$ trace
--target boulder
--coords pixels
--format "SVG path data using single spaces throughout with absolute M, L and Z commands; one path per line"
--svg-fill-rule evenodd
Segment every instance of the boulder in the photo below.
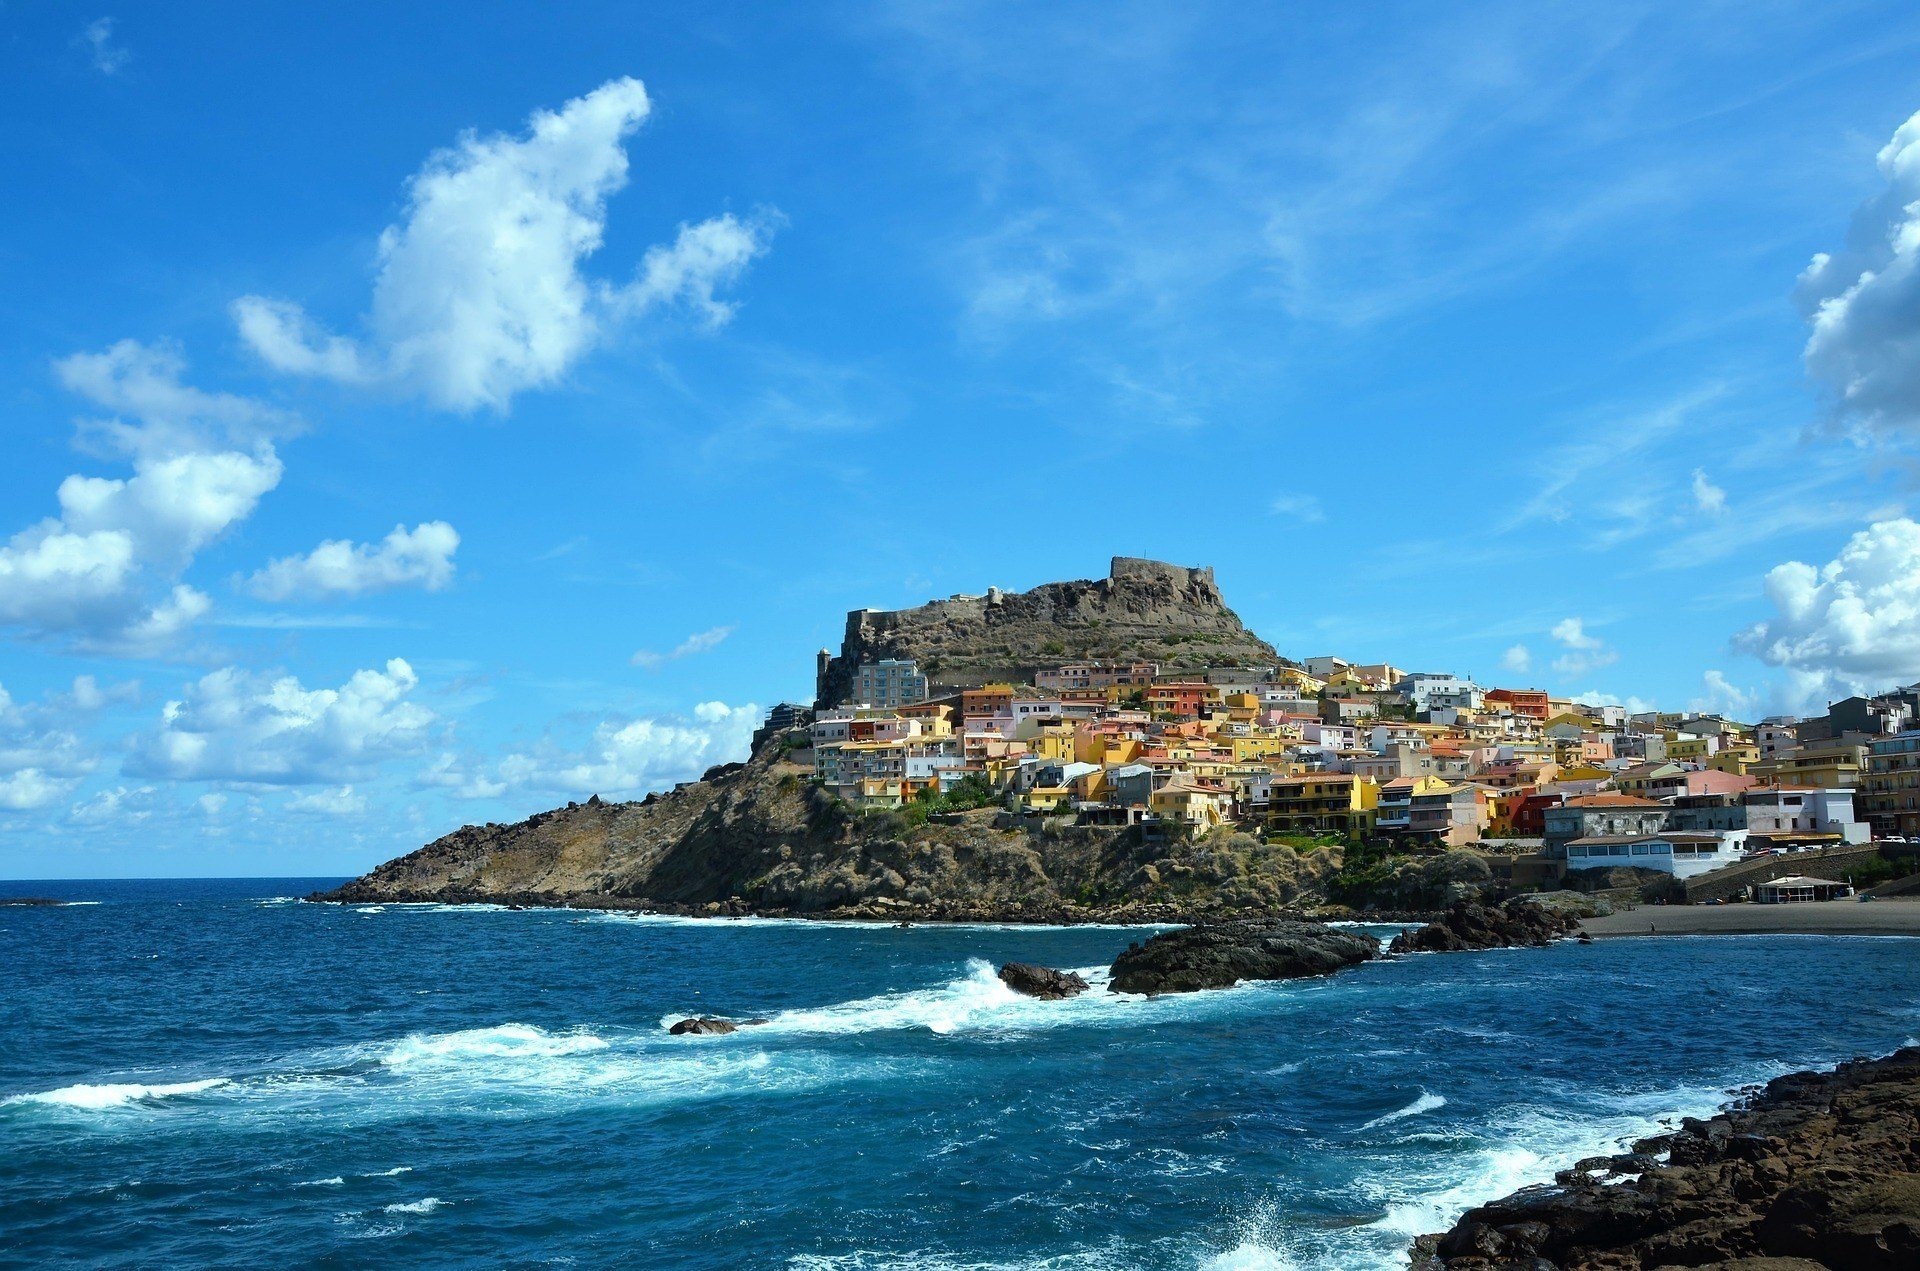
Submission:
M 678 1021 L 670 1026 L 668 1030 L 672 1035 L 724 1035 L 736 1032 L 739 1028 L 767 1024 L 765 1019 L 754 1019 L 735 1021 L 711 1017 L 695 1017 Z
M 1000 967 L 998 973 L 999 979 L 1015 992 L 1038 999 L 1053 1000 L 1071 998 L 1085 991 L 1089 986 L 1086 980 L 1077 974 L 1021 962 L 1010 962 Z
M 1114 991 L 1151 994 L 1185 992 L 1230 986 L 1244 980 L 1279 980 L 1324 975 L 1378 956 L 1379 944 L 1373 938 L 1308 921 L 1288 919 L 1241 919 L 1206 924 L 1164 933 L 1131 946 L 1113 962 L 1111 985 Z
M 1389 948 L 1392 953 L 1465 951 L 1509 947 L 1541 947 L 1578 932 L 1578 920 L 1570 914 L 1517 897 L 1497 906 L 1464 901 L 1449 907 L 1438 921 L 1396 937 Z

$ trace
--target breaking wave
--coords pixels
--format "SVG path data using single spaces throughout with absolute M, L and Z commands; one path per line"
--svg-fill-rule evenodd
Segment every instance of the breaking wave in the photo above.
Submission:
M 46 1092 L 23 1094 L 0 1099 L 0 1105 L 36 1104 L 94 1111 L 130 1107 L 199 1093 L 229 1085 L 229 1079 L 223 1077 L 164 1084 L 113 1083 L 109 1084 L 77 1084 Z

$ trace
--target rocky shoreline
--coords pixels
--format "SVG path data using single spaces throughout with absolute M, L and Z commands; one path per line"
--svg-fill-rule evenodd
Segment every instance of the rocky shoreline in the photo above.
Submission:
M 1638 1141 L 1630 1152 L 1583 1161 L 1548 1185 L 1529 1188 L 1469 1212 L 1448 1232 L 1420 1238 L 1411 1257 L 1415 1271 L 1643 1271 L 1687 1267 L 1737 1271 L 1909 1271 L 1920 1266 L 1920 1047 L 1907 1047 L 1882 1059 L 1847 1062 L 1830 1071 L 1793 1073 L 1746 1092 L 1730 1109 L 1708 1120 L 1686 1119 L 1674 1133 Z
M 1428 911 L 1261 911 L 1160 902 L 1126 902 L 1108 905 L 1051 904 L 1005 905 L 962 902 L 923 904 L 881 901 L 817 910 L 760 906 L 737 900 L 700 903 L 679 903 L 606 895 L 578 895 L 559 897 L 545 893 L 431 888 L 412 891 L 357 886 L 358 880 L 338 888 L 310 893 L 304 899 L 313 903 L 490 905 L 524 909 L 568 909 L 721 920 L 749 918 L 844 922 L 879 922 L 935 925 L 942 924 L 1188 926 L 1250 918 L 1279 918 L 1315 922 L 1338 921 L 1416 925 L 1435 921 L 1442 915 Z

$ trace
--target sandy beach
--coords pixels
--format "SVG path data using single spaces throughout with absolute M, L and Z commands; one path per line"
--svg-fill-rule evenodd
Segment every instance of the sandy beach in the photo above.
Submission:
M 1659 935 L 1746 934 L 1920 935 L 1920 898 L 1901 897 L 1865 902 L 1853 899 L 1773 905 L 1744 903 L 1715 906 L 1648 906 L 1582 922 L 1582 930 L 1596 938 Z

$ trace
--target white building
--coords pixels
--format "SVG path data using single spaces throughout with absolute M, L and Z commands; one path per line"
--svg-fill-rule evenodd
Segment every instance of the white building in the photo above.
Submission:
M 1485 690 L 1473 681 L 1449 674 L 1418 672 L 1406 676 L 1398 686 L 1399 690 L 1416 711 L 1421 712 L 1443 709 L 1478 711 L 1484 704 Z
M 1857 844 L 1870 842 L 1870 825 L 1856 820 L 1852 788 L 1824 788 L 1785 786 L 1768 786 L 1742 792 L 1748 830 L 1752 835 L 1788 839 L 1813 835 L 1837 835 L 1840 843 Z
M 1736 863 L 1745 857 L 1746 830 L 1720 832 L 1666 832 L 1638 835 L 1603 835 L 1578 838 L 1566 843 L 1566 861 L 1568 870 L 1630 867 L 1661 871 L 1684 880 Z

